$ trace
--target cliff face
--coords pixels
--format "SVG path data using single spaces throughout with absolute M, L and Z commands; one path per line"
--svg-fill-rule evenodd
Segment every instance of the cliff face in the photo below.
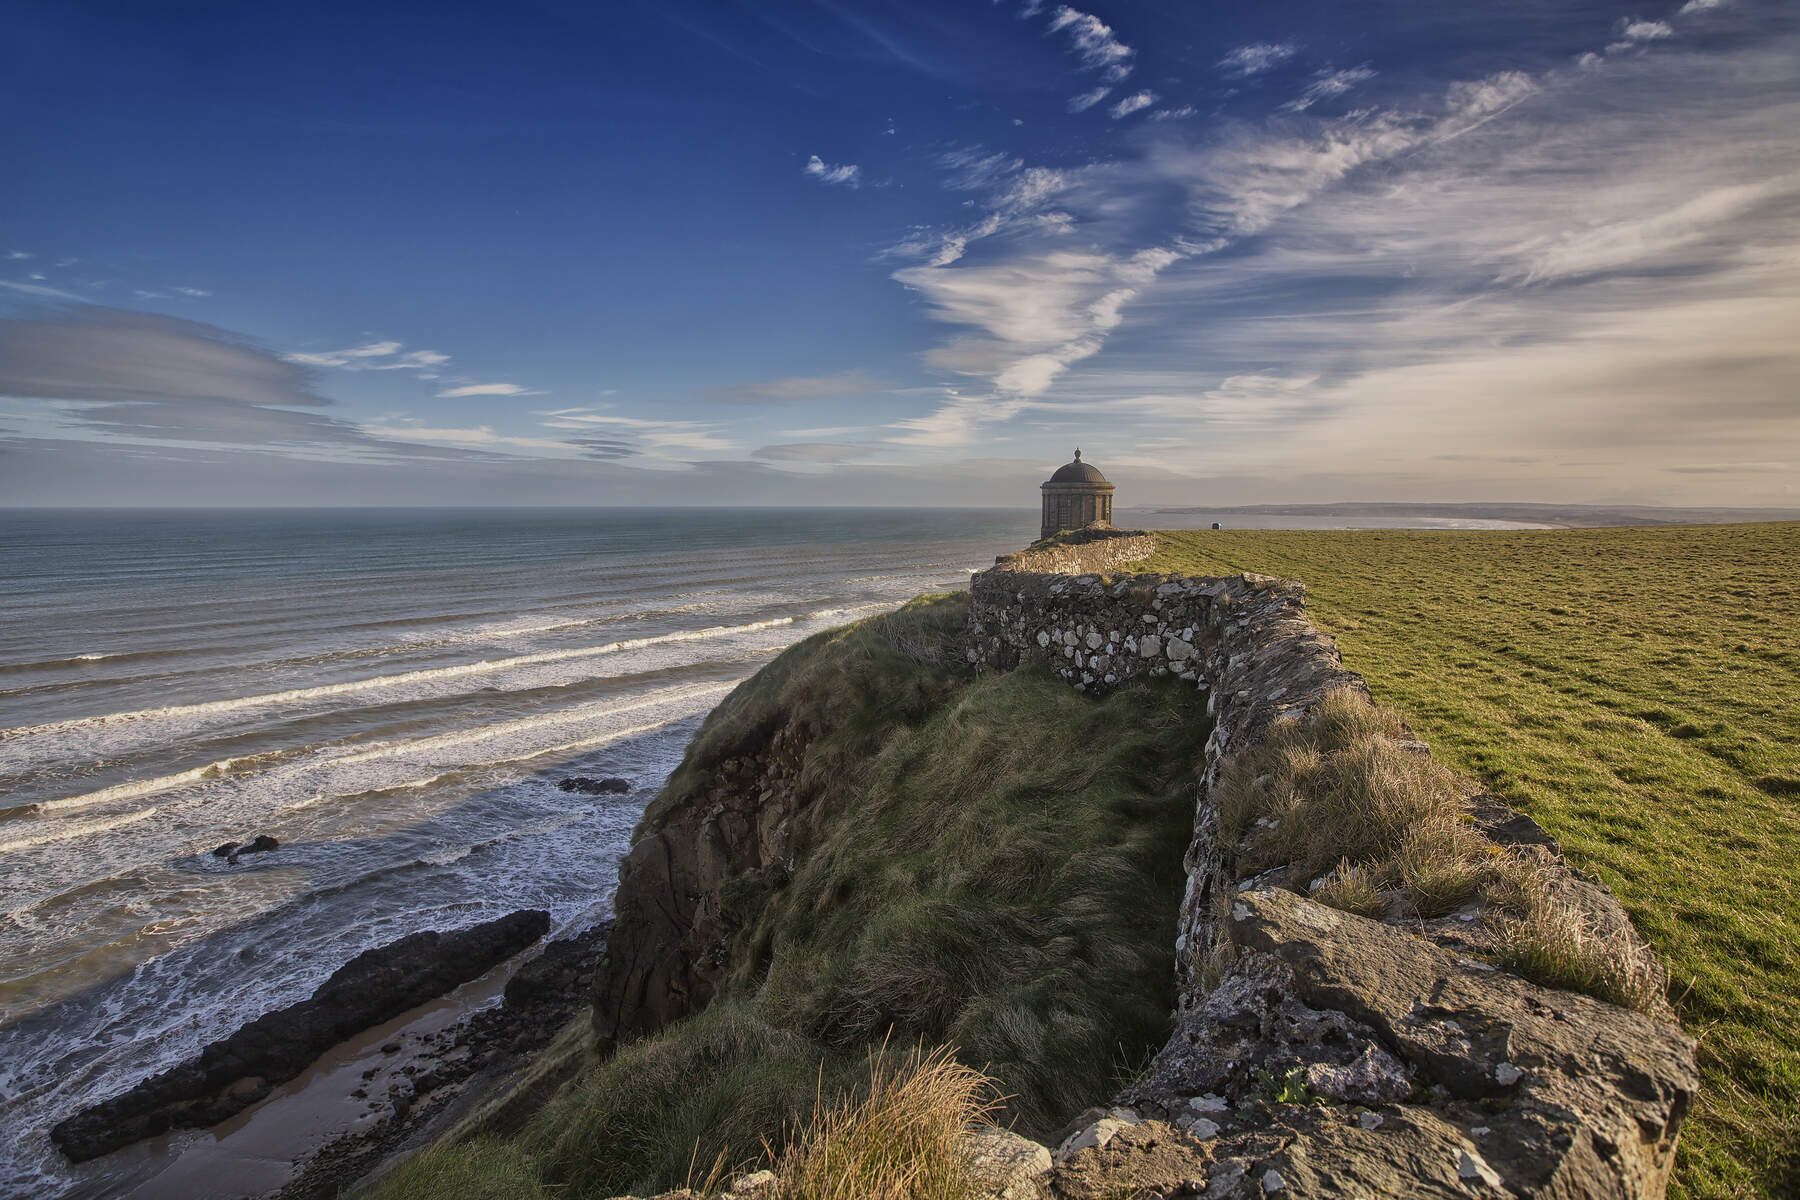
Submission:
M 662 804 L 647 813 L 622 868 L 615 902 L 616 930 L 594 1003 L 594 1025 L 603 1047 L 650 1033 L 707 1005 L 731 963 L 730 944 L 747 914 L 730 906 L 723 885 L 737 880 L 737 895 L 752 894 L 781 879 L 792 868 L 788 858 L 792 816 L 801 802 L 801 770 L 807 746 L 819 732 L 805 717 L 775 727 L 764 744 L 695 769 L 698 779 L 679 803 Z

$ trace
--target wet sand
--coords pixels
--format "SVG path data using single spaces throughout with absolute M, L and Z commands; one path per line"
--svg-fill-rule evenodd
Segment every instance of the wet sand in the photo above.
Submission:
M 266 1099 L 211 1129 L 178 1131 L 132 1145 L 85 1166 L 72 1198 L 124 1197 L 128 1200 L 224 1200 L 247 1197 L 335 1196 L 401 1147 L 430 1139 L 529 1064 L 532 1054 L 587 1005 L 586 985 L 527 1011 L 501 1005 L 506 982 L 544 949 L 542 943 L 439 998 L 333 1046 L 298 1077 L 275 1089 Z M 592 939 L 595 961 L 605 943 L 591 930 L 576 937 Z

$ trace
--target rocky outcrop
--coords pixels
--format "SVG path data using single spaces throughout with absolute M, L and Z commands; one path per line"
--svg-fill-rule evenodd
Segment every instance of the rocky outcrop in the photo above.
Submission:
M 1163 1120 L 1190 1142 L 1191 1176 L 1209 1181 L 1206 1195 L 1254 1195 L 1267 1172 L 1276 1171 L 1296 1196 L 1445 1195 L 1636 1197 L 1663 1193 L 1678 1131 L 1698 1086 L 1690 1041 L 1664 1021 L 1576 994 L 1540 987 L 1478 960 L 1452 953 L 1408 932 L 1270 888 L 1241 892 L 1228 919 L 1242 956 L 1227 977 L 1187 1014 L 1152 1068 L 1124 1097 L 1136 1117 Z
M 540 910 L 524 910 L 453 933 L 421 932 L 361 954 L 339 969 L 306 1000 L 260 1017 L 227 1038 L 206 1046 L 200 1055 L 57 1124 L 50 1138 L 72 1161 L 84 1161 L 170 1129 L 210 1126 L 263 1099 L 275 1086 L 299 1075 L 319 1054 L 356 1033 L 379 1024 L 479 976 L 542 937 L 549 929 L 549 914 Z
M 779 727 L 762 745 L 710 767 L 695 794 L 649 809 L 621 866 L 615 901 L 616 926 L 595 996 L 594 1025 L 602 1049 L 655 1031 L 679 1017 L 700 1009 L 713 997 L 730 963 L 730 938 L 753 913 L 751 903 L 791 867 L 788 857 L 789 820 L 799 804 L 798 782 L 806 746 L 817 731 L 792 721 Z

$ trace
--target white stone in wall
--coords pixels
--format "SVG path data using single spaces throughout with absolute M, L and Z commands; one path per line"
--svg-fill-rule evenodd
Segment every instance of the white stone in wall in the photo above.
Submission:
M 1050 638 L 1049 634 L 1045 631 L 1040 630 L 1036 636 L 1037 643 L 1041 648 L 1049 646 Z
M 1155 657 L 1162 652 L 1161 640 L 1152 634 L 1139 640 L 1137 652 L 1140 656 L 1147 659 Z
M 1182 662 L 1191 658 L 1194 654 L 1194 647 L 1190 642 L 1178 637 L 1170 636 L 1167 641 L 1167 655 L 1172 662 Z
M 1090 650 L 1097 650 L 1102 645 L 1104 640 L 1097 631 L 1089 631 L 1086 636 L 1086 644 Z

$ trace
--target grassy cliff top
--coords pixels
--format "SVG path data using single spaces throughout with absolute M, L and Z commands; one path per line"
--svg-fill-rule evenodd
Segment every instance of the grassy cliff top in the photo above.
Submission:
M 1301 578 L 1314 622 L 1336 637 L 1347 666 L 1363 674 L 1380 701 L 1400 708 L 1444 761 L 1473 775 L 1560 839 L 1574 863 L 1604 878 L 1663 957 L 1683 1024 L 1700 1039 L 1705 1092 L 1684 1136 L 1671 1194 L 1699 1196 L 1800 1196 L 1800 1029 L 1791 1015 L 1800 983 L 1800 608 L 1800 523 L 1731 526 L 1504 532 L 1185 531 L 1160 533 L 1161 550 L 1134 570 L 1208 575 L 1249 571 Z
M 437 1146 L 400 1168 L 376 1194 L 379 1200 L 448 1197 L 607 1197 L 658 1192 L 722 1169 L 745 1169 L 781 1153 L 807 1127 L 818 1099 L 867 1093 L 874 1065 L 934 1043 L 992 1077 L 1004 1117 L 1040 1137 L 1117 1092 L 1169 1035 L 1176 923 L 1204 743 L 1211 726 L 1202 693 L 1173 679 L 1139 681 L 1103 699 L 1080 695 L 1043 668 L 975 676 L 961 652 L 968 596 L 924 596 L 894 612 L 816 635 L 788 649 L 717 706 L 640 826 L 639 834 L 715 812 L 718 797 L 745 779 L 758 804 L 791 804 L 792 860 L 741 871 L 715 888 L 732 932 L 722 957 L 730 970 L 709 1006 L 598 1061 L 565 1044 L 578 1073 L 504 1142 L 487 1137 Z M 771 775 L 745 770 L 780 747 L 800 758 L 778 799 L 760 791 Z

